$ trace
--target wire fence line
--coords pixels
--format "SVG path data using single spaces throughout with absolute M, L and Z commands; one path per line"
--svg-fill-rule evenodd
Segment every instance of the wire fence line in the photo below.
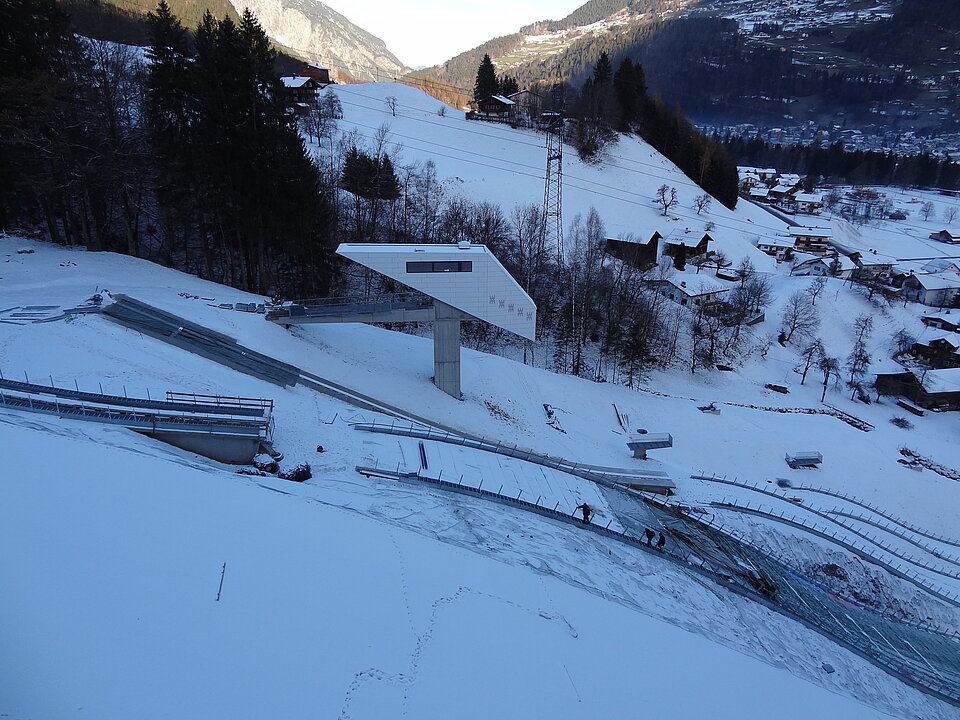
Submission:
M 695 519 L 673 511 L 666 500 L 650 494 L 632 494 L 640 500 L 656 498 L 650 507 L 660 506 L 666 521 L 672 518 L 684 523 L 686 532 L 706 538 L 727 554 L 726 572 L 711 564 L 706 556 L 693 553 L 673 533 L 674 545 L 669 552 L 661 553 L 647 546 L 640 537 L 599 525 L 576 518 L 574 508 L 568 513 L 557 504 L 552 508 L 541 503 L 542 496 L 533 501 L 522 500 L 522 489 L 515 498 L 478 486 L 431 477 L 420 472 L 402 472 L 378 468 L 356 467 L 357 471 L 365 475 L 410 482 L 423 482 L 435 488 L 509 505 L 569 524 L 652 553 L 713 580 L 726 589 L 758 602 L 818 632 L 902 681 L 949 704 L 960 707 L 960 679 L 956 659 L 960 654 L 959 637 L 913 623 L 903 623 L 840 599 L 791 567 L 788 563 L 714 520 L 705 518 Z M 730 574 L 732 568 L 756 567 L 776 580 L 775 592 L 765 594 L 734 571 L 735 579 Z M 880 645 L 864 628 L 886 644 Z
M 797 507 L 817 516 L 830 523 L 835 524 L 874 544 L 885 552 L 905 562 L 946 577 L 960 580 L 960 572 L 930 564 L 921 559 L 909 556 L 883 542 L 879 539 L 869 535 L 831 516 L 830 512 L 803 505 L 796 505 L 785 493 L 768 489 L 764 487 L 732 480 L 702 475 L 693 476 L 693 478 L 729 485 L 763 494 L 781 500 L 792 503 L 791 507 Z M 934 549 L 919 541 L 913 540 L 897 532 L 893 529 L 881 528 L 949 562 L 956 564 L 956 560 L 948 556 L 944 557 Z M 749 508 L 749 501 L 745 506 L 733 501 L 730 507 Z M 808 524 L 794 516 L 790 517 L 808 529 Z M 785 517 L 782 512 L 774 514 L 771 509 L 770 514 L 779 518 Z M 851 516 L 855 519 L 862 519 L 856 516 Z

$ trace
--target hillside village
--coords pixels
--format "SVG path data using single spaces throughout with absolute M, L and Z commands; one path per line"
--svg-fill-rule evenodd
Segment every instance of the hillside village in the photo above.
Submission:
M 960 704 L 960 524 L 955 511 L 960 495 L 960 196 L 922 188 L 822 185 L 776 168 L 738 167 L 740 199 L 726 207 L 636 133 L 615 133 L 589 158 L 571 146 L 576 124 L 543 110 L 529 91 L 485 95 L 469 110 L 448 106 L 405 82 L 337 84 L 323 64 L 305 63 L 270 85 L 269 109 L 296 133 L 269 135 L 281 161 L 176 185 L 191 156 L 261 142 L 256 115 L 221 116 L 198 103 L 197 136 L 170 122 L 157 137 L 125 114 L 118 123 L 163 151 L 122 156 L 135 165 L 70 177 L 65 190 L 43 173 L 8 197 L 50 212 L 22 213 L 0 236 L 0 432 L 24 468 L 5 481 L 0 509 L 1 619 L 12 630 L 0 659 L 0 715 L 39 719 L 70 717 L 565 717 L 643 713 L 686 720 L 742 716 L 953 719 Z M 145 180 L 136 212 L 122 200 L 132 174 Z M 108 56 L 140 68 L 137 53 L 100 45 Z

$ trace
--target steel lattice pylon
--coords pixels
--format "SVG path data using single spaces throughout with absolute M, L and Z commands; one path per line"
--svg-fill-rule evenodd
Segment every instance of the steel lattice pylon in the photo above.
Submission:
M 558 261 L 563 261 L 562 207 L 562 131 L 563 127 L 562 114 L 555 113 L 543 113 L 541 117 L 546 123 L 546 165 L 543 206 L 542 239 L 542 247 L 556 244 Z

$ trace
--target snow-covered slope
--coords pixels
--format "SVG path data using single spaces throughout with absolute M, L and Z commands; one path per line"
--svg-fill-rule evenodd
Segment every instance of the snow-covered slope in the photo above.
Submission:
M 466 121 L 464 113 L 448 107 L 419 90 L 396 82 L 331 87 L 342 103 L 344 118 L 338 122 L 338 137 L 349 137 L 373 150 L 381 128 L 386 130 L 385 148 L 396 165 L 433 162 L 447 194 L 496 203 L 509 215 L 513 208 L 531 203 L 539 205 L 543 199 L 546 156 L 543 134 L 492 123 Z M 773 269 L 773 261 L 750 242 L 761 234 L 785 229 L 787 224 L 760 208 L 742 201 L 733 212 L 714 200 L 701 215 L 694 209 L 694 198 L 704 191 L 649 145 L 637 137 L 622 136 L 596 164 L 582 162 L 570 147 L 564 154 L 563 179 L 563 217 L 565 230 L 577 214 L 585 217 L 593 207 L 604 221 L 608 237 L 632 236 L 644 242 L 656 231 L 668 238 L 691 238 L 694 245 L 701 238 L 707 223 L 714 223 L 710 234 L 718 243 L 714 246 L 736 261 L 748 256 L 759 270 Z M 665 217 L 654 201 L 658 186 L 665 184 L 676 189 L 678 202 Z M 392 112 L 387 98 L 396 98 L 396 114 Z M 328 153 L 326 143 L 317 152 Z
M 561 524 L 494 504 L 358 475 L 354 465 L 417 467 L 417 442 L 356 432 L 348 422 L 376 417 L 299 386 L 284 391 L 93 316 L 44 323 L 0 324 L 0 367 L 6 376 L 141 396 L 170 390 L 271 397 L 276 401 L 276 442 L 289 465 L 309 460 L 315 477 L 304 485 L 245 475 L 123 430 L 0 410 L 8 470 L 0 487 L 0 628 L 0 714 L 33 718 L 290 717 L 572 717 L 633 714 L 682 718 L 760 716 L 873 718 L 886 715 L 951 719 L 957 711 L 917 692 L 813 632 L 653 557 Z M 702 415 L 688 398 L 774 404 L 757 375 L 664 375 L 651 381 L 666 397 L 557 375 L 493 356 L 464 350 L 464 400 L 458 403 L 429 384 L 432 354 L 429 340 L 362 326 L 316 326 L 288 332 L 256 316 L 213 307 L 251 297 L 131 258 L 56 248 L 17 238 L 0 238 L 0 306 L 75 305 L 98 291 L 123 292 L 226 333 L 255 348 L 425 416 L 469 431 L 575 459 L 617 466 L 631 463 L 610 403 L 631 415 L 635 424 L 674 433 L 677 447 L 648 462 L 677 478 L 682 498 L 695 501 L 698 484 L 684 478 L 701 468 L 758 478 L 782 470 L 783 447 L 820 447 L 826 457 L 821 484 L 851 490 L 938 532 L 957 536 L 957 483 L 900 468 L 892 461 L 903 432 L 885 422 L 890 406 L 855 407 L 833 392 L 830 401 L 864 415 L 879 427 L 867 436 L 828 416 L 796 416 L 725 406 L 721 417 Z M 564 503 L 591 502 L 604 520 L 614 515 L 586 481 L 427 442 L 432 469 L 544 492 Z M 935 416 L 917 419 L 924 450 L 956 465 L 955 419 Z M 543 402 L 557 407 L 566 434 L 544 424 Z M 804 387 L 789 401 L 809 405 L 819 389 Z

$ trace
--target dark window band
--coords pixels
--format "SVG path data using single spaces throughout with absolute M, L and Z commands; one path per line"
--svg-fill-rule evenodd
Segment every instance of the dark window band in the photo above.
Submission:
M 406 262 L 406 273 L 412 274 L 417 273 L 459 272 L 472 272 L 472 261 L 428 261 L 424 262 Z

